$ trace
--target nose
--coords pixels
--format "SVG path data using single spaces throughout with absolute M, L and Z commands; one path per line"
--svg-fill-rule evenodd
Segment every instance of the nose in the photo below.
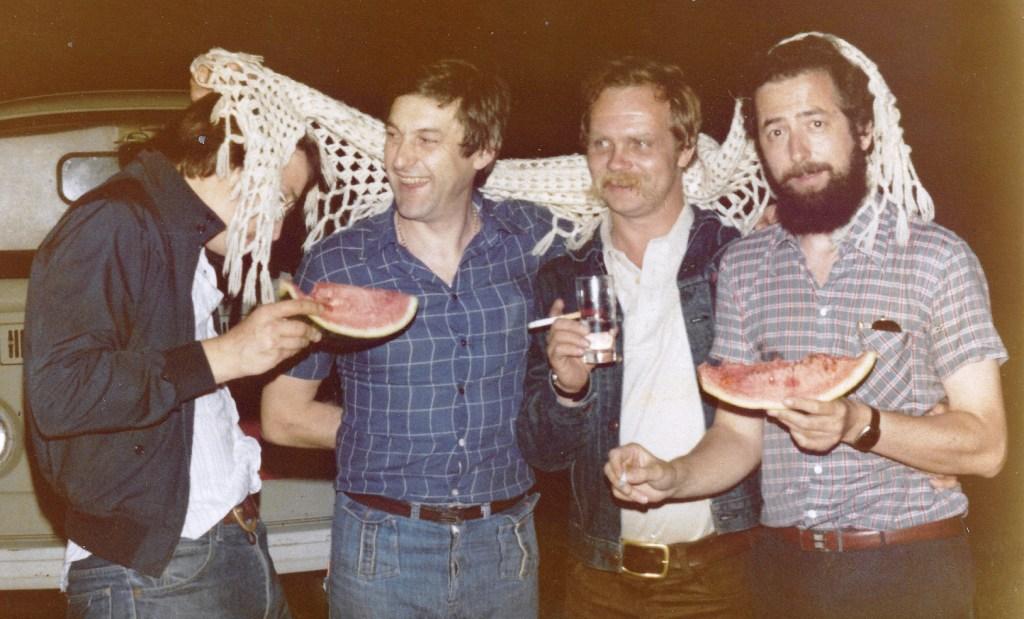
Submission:
M 410 147 L 399 135 L 395 137 L 389 137 L 386 142 L 386 158 L 390 159 L 392 167 L 397 170 L 405 169 L 413 159 Z
M 630 167 L 630 162 L 626 155 L 625 149 L 619 146 L 612 146 L 609 153 L 608 168 L 612 171 L 619 171 L 627 169 Z
M 799 163 L 804 161 L 810 157 L 810 150 L 807 137 L 802 131 L 792 131 L 787 145 L 789 157 L 794 162 Z

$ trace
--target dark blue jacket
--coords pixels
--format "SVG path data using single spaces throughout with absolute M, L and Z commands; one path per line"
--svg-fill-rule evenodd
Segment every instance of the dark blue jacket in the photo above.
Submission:
M 224 229 L 224 224 L 194 193 L 167 159 L 155 153 L 144 153 L 124 171 L 78 201 L 55 226 L 38 249 L 32 267 L 26 311 L 25 386 L 35 467 L 66 503 L 66 536 L 96 555 L 156 577 L 163 571 L 179 541 L 189 498 L 194 399 L 217 388 L 201 344 L 195 338 L 195 320 L 191 291 L 200 252 L 207 241 Z
M 620 514 L 602 470 L 609 451 L 619 445 L 619 423 L 622 395 L 623 363 L 597 367 L 591 372 L 589 393 L 578 408 L 560 406 L 549 381 L 549 366 L 544 348 L 544 332 L 532 336 L 524 406 L 517 422 L 519 447 L 528 461 L 540 470 L 553 471 L 571 467 L 572 499 L 570 508 L 569 547 L 575 558 L 593 567 L 618 572 L 621 562 L 620 545 Z M 717 262 L 726 243 L 739 236 L 737 229 L 723 226 L 714 213 L 694 208 L 695 214 L 686 252 L 678 274 L 678 286 L 694 367 L 704 361 L 712 346 L 714 285 Z M 566 312 L 575 310 L 574 277 L 606 273 L 600 237 L 596 233 L 594 239 L 578 250 L 544 264 L 536 281 L 536 316 L 544 316 L 556 298 L 564 299 Z M 712 512 L 716 532 L 725 533 L 748 529 L 758 524 L 760 506 L 759 477 L 756 471 L 734 488 L 712 499 Z M 703 403 L 706 427 L 714 420 L 715 405 L 706 399 Z M 622 332 L 620 328 L 617 345 L 622 350 Z

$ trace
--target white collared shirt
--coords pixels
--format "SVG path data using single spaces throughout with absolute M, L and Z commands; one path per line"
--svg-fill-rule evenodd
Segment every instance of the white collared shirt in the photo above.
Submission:
M 686 248 L 694 216 L 692 209 L 686 206 L 667 235 L 651 240 L 645 250 L 642 269 L 633 264 L 624 253 L 611 244 L 611 219 L 606 219 L 601 227 L 605 263 L 614 280 L 616 294 L 623 311 L 624 361 L 623 391 L 620 421 L 620 443 L 637 442 L 658 457 L 666 460 L 688 453 L 699 441 L 706 431 L 702 405 L 680 303 L 677 276 Z M 630 540 L 670 544 L 701 539 L 714 531 L 709 498 L 695 501 L 673 502 L 645 511 L 621 509 L 622 538 Z
M 244 434 L 238 425 L 239 417 L 235 403 L 227 387 L 221 385 L 217 390 L 194 400 L 194 429 L 190 467 L 190 490 L 188 506 L 181 536 L 190 539 L 201 537 L 249 494 L 260 491 L 261 485 L 259 473 L 261 453 L 258 441 Z M 216 272 L 201 249 L 192 288 L 192 297 L 195 313 L 195 334 L 197 341 L 217 336 L 214 320 L 223 295 L 217 287 Z M 91 553 L 69 539 L 66 551 L 60 590 L 66 590 L 68 570 L 72 562 L 89 557 Z

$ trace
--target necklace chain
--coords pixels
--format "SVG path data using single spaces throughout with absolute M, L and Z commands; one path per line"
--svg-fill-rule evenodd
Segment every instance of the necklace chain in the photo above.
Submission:
M 400 246 L 408 248 L 408 246 L 401 225 L 401 218 L 396 211 L 395 218 L 395 226 L 397 241 Z M 471 224 L 472 232 L 470 238 L 474 237 L 479 232 L 481 225 L 480 217 L 475 206 L 472 210 L 473 218 Z

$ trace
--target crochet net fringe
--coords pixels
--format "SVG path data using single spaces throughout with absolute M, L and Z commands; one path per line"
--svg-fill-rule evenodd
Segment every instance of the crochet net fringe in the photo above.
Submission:
M 190 67 L 196 83 L 223 95 L 213 112 L 214 119 L 234 118 L 238 125 L 227 124 L 227 139 L 219 152 L 218 174 L 227 175 L 229 141 L 242 142 L 247 146 L 244 166 L 233 192 L 242 199 L 228 230 L 228 249 L 225 263 L 230 295 L 242 290 L 244 306 L 256 304 L 258 287 L 261 302 L 273 301 L 274 291 L 268 268 L 274 223 L 281 214 L 280 172 L 303 134 L 314 137 L 320 152 L 327 191 L 310 190 L 303 207 L 308 233 L 304 248 L 332 233 L 389 208 L 392 197 L 383 166 L 384 123 L 262 65 L 262 57 L 215 49 L 195 59 Z M 598 226 L 607 207 L 592 193 L 590 176 L 583 155 L 533 159 L 506 159 L 498 161 L 481 192 L 491 198 L 529 200 L 550 211 L 553 231 L 533 249 L 538 253 L 545 251 L 559 234 L 572 249 L 586 243 Z M 688 201 L 718 214 L 722 221 L 746 233 L 754 226 L 771 197 L 752 143 L 746 138 L 738 103 L 728 135 L 721 145 L 703 133 L 698 138 L 697 158 L 682 175 Z M 252 264 L 242 286 L 243 256 L 250 255 Z
M 303 247 L 389 208 L 392 197 L 383 166 L 384 123 L 264 66 L 260 57 L 214 49 L 192 61 L 191 71 L 196 82 L 223 95 L 213 112 L 214 119 L 234 118 L 237 125 L 227 123 L 227 137 L 218 157 L 218 174 L 227 175 L 229 140 L 246 144 L 246 160 L 234 190 L 242 201 L 228 228 L 228 249 L 225 263 L 230 295 L 243 291 L 243 303 L 247 308 L 257 302 L 257 287 L 262 303 L 273 300 L 274 292 L 268 268 L 273 227 L 281 212 L 280 170 L 292 155 L 296 143 L 304 133 L 314 138 L 321 154 L 321 171 L 329 188 L 309 191 L 304 206 L 308 234 Z M 527 199 L 550 211 L 553 229 L 533 250 L 541 254 L 560 234 L 572 249 L 586 243 L 598 226 L 607 209 L 593 192 L 584 156 L 578 155 L 544 158 L 499 160 L 481 192 L 493 199 Z M 738 101 L 730 129 L 722 145 L 703 133 L 699 136 L 696 160 L 682 174 L 687 201 L 716 213 L 723 222 L 747 233 L 753 228 L 772 198 L 752 142 L 746 137 Z M 933 219 L 933 201 L 919 180 L 910 159 L 910 149 L 903 140 L 895 99 L 874 63 L 849 43 L 830 34 L 801 33 L 779 44 L 809 36 L 825 37 L 867 74 L 874 101 L 874 148 L 868 159 L 869 177 L 885 199 L 872 202 L 876 223 L 857 241 L 872 245 L 880 212 L 891 201 L 899 210 L 897 234 L 900 243 L 907 243 L 910 218 Z M 252 264 L 242 286 L 243 258 L 248 254 Z

